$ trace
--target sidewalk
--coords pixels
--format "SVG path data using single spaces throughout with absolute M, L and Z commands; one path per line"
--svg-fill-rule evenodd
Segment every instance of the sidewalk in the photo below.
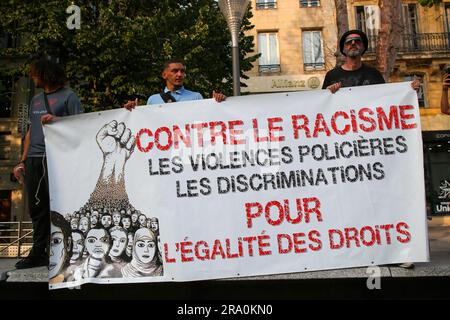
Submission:
M 429 221 L 430 263 L 416 263 L 414 269 L 409 270 L 394 266 L 381 266 L 381 276 L 385 278 L 444 277 L 450 277 L 450 216 L 445 217 L 433 217 L 433 220 Z M 226 279 L 217 281 L 238 281 L 243 280 L 247 281 L 262 280 L 293 280 L 334 279 L 348 279 L 367 278 L 366 267 L 362 268 L 354 268 L 334 270 L 307 272 L 285 274 L 236 278 Z M 25 283 L 30 282 L 47 282 L 47 268 L 43 267 L 21 270 L 15 270 L 14 265 L 18 260 L 16 259 L 0 259 L 0 281 Z

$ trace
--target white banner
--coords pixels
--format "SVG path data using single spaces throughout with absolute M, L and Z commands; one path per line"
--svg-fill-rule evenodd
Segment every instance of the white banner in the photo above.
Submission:
M 287 273 L 407 262 L 423 262 L 429 259 L 426 220 L 420 117 L 416 94 L 407 83 L 341 88 L 335 95 L 327 90 L 232 97 L 221 103 L 209 100 L 140 107 L 131 112 L 122 109 L 62 118 L 45 127 L 52 214 L 52 234 L 50 260 L 50 288 L 75 286 L 86 282 L 101 283 L 183 281 Z

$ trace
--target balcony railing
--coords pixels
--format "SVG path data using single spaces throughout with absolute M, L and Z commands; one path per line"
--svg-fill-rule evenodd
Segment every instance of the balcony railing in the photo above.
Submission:
M 266 2 L 262 2 L 264 1 L 258 2 L 257 0 L 256 5 L 256 9 L 275 9 L 277 8 L 277 4 L 276 1 Z
M 325 68 L 325 63 L 323 62 L 315 62 L 311 63 L 304 63 L 304 69 L 307 70 L 320 70 Z
M 272 64 L 268 65 L 259 65 L 259 72 L 262 73 L 274 73 L 281 72 L 281 69 L 280 64 Z
M 10 258 L 15 257 L 19 258 L 29 253 L 33 243 L 33 239 L 32 234 L 33 233 L 32 224 L 30 221 L 23 221 L 18 222 L 0 222 L 0 258 Z
M 319 7 L 320 5 L 320 1 L 318 0 L 300 0 L 300 7 Z
M 400 40 L 398 52 L 401 53 L 421 53 L 430 52 L 435 53 L 442 52 L 446 52 L 450 51 L 450 33 L 423 33 L 419 34 L 403 34 Z M 369 43 L 367 53 L 375 53 L 377 44 L 378 36 L 369 36 Z

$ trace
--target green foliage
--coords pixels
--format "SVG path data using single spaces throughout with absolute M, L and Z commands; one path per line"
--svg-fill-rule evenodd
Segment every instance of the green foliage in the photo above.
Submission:
M 154 0 L 78 0 L 73 3 L 81 8 L 81 30 L 69 30 L 66 25 L 67 17 L 66 9 L 72 1 L 50 0 L 35 1 L 19 0 L 2 0 L 0 4 L 0 31 L 11 34 L 15 39 L 21 39 L 21 45 L 16 48 L 8 48 L 0 49 L 0 57 L 5 61 L 16 61 L 22 57 L 24 62 L 19 64 L 5 64 L 2 71 L 12 75 L 26 75 L 30 60 L 39 56 L 50 56 L 57 59 L 65 65 L 70 85 L 79 95 L 86 110 L 91 111 L 118 107 L 130 98 L 140 96 L 143 103 L 150 94 L 162 91 L 163 83 L 160 77 L 162 64 L 168 59 L 183 59 L 187 67 L 187 76 L 185 84 L 189 89 L 201 92 L 203 96 L 208 97 L 214 89 L 231 96 L 232 85 L 231 38 L 225 21 L 215 0 Z M 244 31 L 253 28 L 248 19 L 252 16 L 249 10 L 243 23 L 240 36 L 241 74 L 251 69 L 251 62 L 257 59 L 257 55 L 252 54 L 254 45 L 252 37 L 244 37 Z
M 440 5 L 438 4 L 442 1 L 440 0 L 418 0 L 419 4 L 426 7 L 433 7 L 435 5 Z

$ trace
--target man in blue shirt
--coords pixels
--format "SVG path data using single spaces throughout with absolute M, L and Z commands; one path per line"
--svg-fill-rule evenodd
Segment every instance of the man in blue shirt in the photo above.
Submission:
M 184 63 L 178 60 L 170 60 L 165 63 L 162 72 L 162 78 L 166 81 L 166 86 L 163 93 L 150 96 L 147 102 L 147 105 L 160 104 L 171 102 L 199 100 L 203 99 L 202 94 L 185 89 L 183 85 L 186 74 Z M 138 105 L 138 99 L 127 101 L 127 103 L 123 107 L 131 111 Z M 227 98 L 224 94 L 213 91 L 213 97 L 218 102 L 224 101 Z

